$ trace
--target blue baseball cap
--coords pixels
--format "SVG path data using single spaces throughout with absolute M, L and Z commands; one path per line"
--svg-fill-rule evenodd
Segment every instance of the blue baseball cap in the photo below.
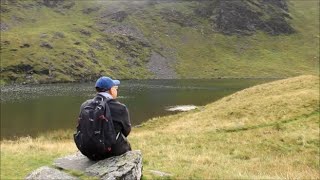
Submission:
M 104 77 L 100 77 L 96 82 L 95 87 L 102 88 L 109 90 L 110 89 L 114 86 L 118 86 L 120 83 L 120 81 L 118 80 L 114 80 L 109 77 L 103 76 Z

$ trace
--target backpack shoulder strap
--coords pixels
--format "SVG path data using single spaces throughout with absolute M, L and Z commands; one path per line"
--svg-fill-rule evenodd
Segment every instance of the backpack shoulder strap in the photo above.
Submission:
M 93 99 L 100 101 L 100 105 L 104 107 L 105 111 L 105 116 L 109 119 L 111 119 L 111 114 L 110 109 L 108 103 L 108 102 L 113 99 L 109 98 L 108 98 L 100 94 L 97 94 L 95 98 Z
M 100 94 L 97 94 L 94 99 L 95 100 L 99 101 L 101 106 L 102 104 L 105 108 L 106 103 L 112 99 L 110 98 L 108 98 Z
M 108 98 L 101 94 L 97 94 L 95 97 L 95 98 L 99 97 L 97 98 L 102 98 L 103 100 L 107 100 L 108 101 L 112 99 L 110 98 Z

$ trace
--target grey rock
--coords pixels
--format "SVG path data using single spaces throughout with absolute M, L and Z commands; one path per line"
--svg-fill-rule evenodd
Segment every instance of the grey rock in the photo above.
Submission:
M 9 29 L 8 25 L 2 22 L 0 22 L 0 30 L 3 32 L 8 30 Z
M 79 152 L 77 152 L 77 153 L 60 158 L 59 158 L 55 160 L 54 161 L 53 165 L 58 167 L 62 169 L 69 170 L 85 171 L 85 169 L 96 163 L 96 161 L 92 161 L 87 158 L 87 157 L 83 155 Z
M 75 4 L 75 2 L 69 2 L 68 4 L 64 4 L 62 7 L 62 8 L 67 9 L 68 9 L 72 8 Z
M 30 46 L 30 44 L 26 43 L 24 43 L 24 44 L 19 47 L 22 48 L 29 48 Z
M 113 20 L 118 22 L 122 22 L 128 15 L 129 14 L 125 11 L 120 11 L 116 12 L 108 16 Z
M 55 32 L 53 36 L 53 38 L 56 38 L 54 39 L 59 38 L 65 38 L 65 37 L 64 33 L 60 32 Z
M 135 37 L 133 38 L 138 39 L 141 41 L 146 41 L 146 40 L 143 34 L 139 29 L 132 25 L 128 24 L 111 25 L 99 24 L 100 29 L 106 34 L 115 35 L 120 35 L 130 37 Z
M 80 29 L 79 32 L 84 35 L 87 36 L 91 36 L 91 32 L 85 29 Z
M 108 180 L 119 179 L 126 179 L 131 180 L 135 179 L 140 180 L 142 175 L 142 155 L 140 151 L 136 150 L 137 151 L 130 151 L 120 156 L 113 157 L 100 161 L 86 169 L 86 174 L 93 176 L 97 176 L 101 178 L 102 179 Z
M 42 180 L 44 179 L 49 180 L 54 180 L 52 179 L 59 180 L 63 179 L 66 180 L 77 180 L 78 178 L 67 174 L 67 173 L 60 171 L 56 169 L 45 166 L 44 166 L 37 169 L 28 175 L 25 179 L 28 180 L 35 180 L 33 179 Z
M 42 4 L 50 8 L 53 8 L 58 6 L 58 5 L 63 3 L 63 0 L 43 0 Z
M 106 179 L 110 180 L 117 179 L 126 179 L 130 180 L 137 179 L 141 179 L 142 173 L 142 156 L 141 151 L 137 150 L 135 151 L 130 151 L 122 155 L 108 158 L 104 160 L 98 161 L 92 161 L 90 160 L 79 152 L 65 157 L 56 159 L 53 165 L 59 168 L 67 170 L 72 170 L 84 172 L 88 175 L 97 177 L 101 179 Z
M 81 11 L 85 14 L 90 14 L 90 13 L 99 11 L 100 7 L 89 7 L 84 9 Z
M 48 34 L 42 33 L 44 34 L 40 34 L 40 38 L 47 38 L 48 36 Z
M 51 49 L 54 47 L 52 45 L 47 42 L 41 42 L 40 47 L 49 48 L 47 49 Z

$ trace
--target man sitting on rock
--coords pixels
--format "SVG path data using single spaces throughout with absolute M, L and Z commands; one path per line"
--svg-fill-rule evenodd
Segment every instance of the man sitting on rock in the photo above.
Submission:
M 77 127 L 77 132 L 74 137 L 78 149 L 91 160 L 97 160 L 104 159 L 108 157 L 120 155 L 132 149 L 127 139 L 127 137 L 131 130 L 131 125 L 128 110 L 126 106 L 117 101 L 119 80 L 114 80 L 105 76 L 97 79 L 95 86 L 97 93 L 96 98 L 88 100 L 81 105 L 79 119 L 79 123 Z M 101 110 L 102 114 L 99 114 L 99 110 Z M 111 118 L 112 122 L 108 122 Z

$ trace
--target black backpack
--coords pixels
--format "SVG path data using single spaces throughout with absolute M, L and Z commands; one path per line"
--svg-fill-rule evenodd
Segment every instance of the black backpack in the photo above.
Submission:
M 97 160 L 102 159 L 108 154 L 112 153 L 112 148 L 111 150 L 112 145 L 116 143 L 116 134 L 111 116 L 110 110 L 107 101 L 111 100 L 99 94 L 95 98 L 90 100 L 85 103 L 80 111 L 78 122 L 77 131 L 74 135 L 74 140 L 77 147 L 83 155 L 87 156 L 90 160 Z

